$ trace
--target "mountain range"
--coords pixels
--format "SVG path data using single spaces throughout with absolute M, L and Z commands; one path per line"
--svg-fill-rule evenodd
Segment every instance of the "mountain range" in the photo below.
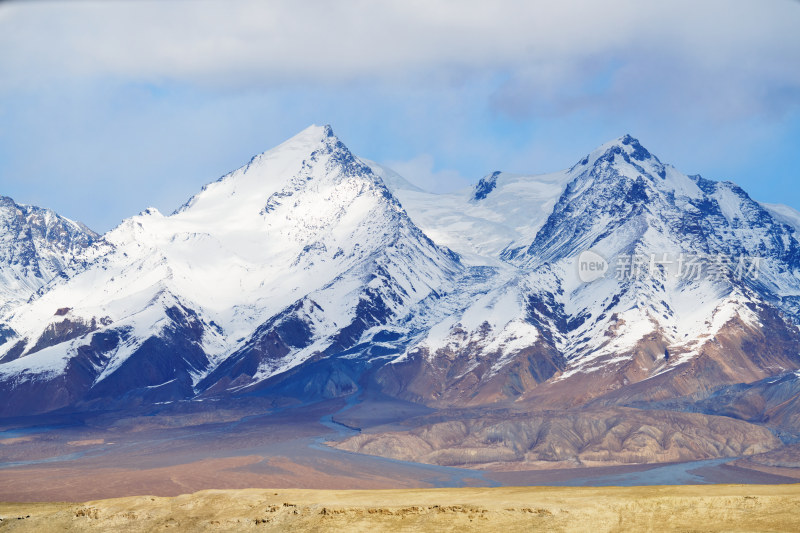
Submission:
M 127 409 L 144 405 L 265 397 L 290 405 L 347 397 L 356 406 L 337 420 L 365 430 L 336 445 L 351 451 L 446 465 L 580 465 L 678 461 L 765 453 L 796 444 L 800 431 L 800 214 L 786 206 L 760 204 L 735 184 L 681 173 L 627 135 L 601 146 L 564 171 L 543 175 L 488 174 L 469 189 L 450 194 L 426 193 L 390 169 L 352 154 L 328 126 L 313 126 L 205 187 L 168 217 L 150 207 L 103 235 L 49 211 L 0 197 L 0 416 Z M 430 410 L 403 428 L 379 424 L 366 429 L 363 414 L 386 399 L 424 405 Z

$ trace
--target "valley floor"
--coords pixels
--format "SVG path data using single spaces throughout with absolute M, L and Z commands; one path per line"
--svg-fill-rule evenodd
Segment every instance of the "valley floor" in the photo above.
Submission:
M 210 490 L 170 498 L 141 496 L 76 503 L 30 503 L 0 504 L 0 531 L 114 531 L 137 532 L 169 530 L 183 532 L 216 531 L 346 531 L 350 532 L 397 531 L 502 531 L 506 533 L 534 531 L 800 531 L 800 485 L 714 485 L 710 486 L 670 486 L 583 488 L 527 487 L 347 491 L 280 489 Z
M 719 458 L 680 463 L 614 465 L 574 468 L 504 469 L 448 467 L 350 452 L 326 445 L 359 432 L 346 424 L 395 430 L 426 408 L 402 403 L 382 404 L 372 414 L 360 409 L 343 424 L 331 416 L 348 407 L 343 399 L 285 409 L 251 397 L 244 402 L 202 407 L 194 403 L 123 413 L 92 413 L 81 415 L 46 415 L 27 420 L 0 420 L 0 502 L 82 501 L 150 494 L 159 497 L 172 497 L 208 489 L 234 490 L 251 488 L 357 490 L 521 486 L 576 486 L 701 485 L 719 483 L 787 485 L 800 482 L 799 447 L 788 448 L 777 455 Z

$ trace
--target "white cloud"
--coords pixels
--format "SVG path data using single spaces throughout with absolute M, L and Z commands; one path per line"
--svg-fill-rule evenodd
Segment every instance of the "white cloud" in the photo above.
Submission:
M 219 90 L 259 90 L 306 84 L 344 86 L 354 81 L 404 86 L 442 87 L 489 75 L 506 78 L 492 98 L 491 109 L 515 119 L 535 115 L 561 115 L 586 109 L 636 105 L 666 108 L 668 112 L 690 106 L 712 118 L 786 112 L 800 100 L 800 36 L 800 3 L 789 0 L 678 0 L 663 2 L 577 0 L 568 2 L 501 0 L 396 0 L 377 2 L 362 0 L 321 1 L 175 1 L 163 2 L 0 2 L 0 91 L 20 92 L 65 81 L 109 79 L 152 83 L 177 82 Z
M 635 0 L 540 2 L 458 0 L 438 1 L 402 0 L 379 2 L 353 0 L 300 2 L 279 0 L 267 2 L 228 1 L 112 2 L 13 2 L 0 5 L 0 71 L 5 84 L 47 80 L 61 76 L 116 76 L 150 80 L 177 79 L 217 86 L 269 85 L 290 81 L 339 82 L 364 78 L 404 79 L 408 76 L 467 70 L 524 71 L 524 78 L 548 93 L 581 76 L 581 69 L 608 55 L 662 57 L 719 74 L 746 66 L 749 73 L 799 82 L 800 72 L 785 68 L 799 56 L 800 44 L 796 30 L 800 25 L 800 6 L 788 0 L 729 0 L 650 2 Z

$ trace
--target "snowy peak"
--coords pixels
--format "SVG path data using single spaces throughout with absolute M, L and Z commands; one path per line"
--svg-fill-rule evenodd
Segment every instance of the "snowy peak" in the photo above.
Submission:
M 687 179 L 668 166 L 663 164 L 657 157 L 644 148 L 638 140 L 627 134 L 617 139 L 602 145 L 569 169 L 569 175 L 583 177 L 583 182 L 600 179 L 619 178 L 642 178 L 654 183 L 657 188 L 667 190 L 680 189 L 683 193 L 687 192 Z M 693 189 L 689 184 L 688 189 Z
M 25 301 L 36 291 L 58 276 L 73 262 L 81 259 L 83 254 L 98 238 L 97 234 L 82 224 L 60 216 L 51 210 L 32 206 L 16 204 L 11 198 L 0 196 L 0 310 L 4 310 L 15 302 Z
M 527 251 L 528 257 L 538 257 L 540 262 L 558 260 L 598 246 L 605 247 L 610 259 L 615 253 L 636 251 L 634 245 L 645 240 L 656 249 L 647 252 L 681 251 L 708 254 L 746 254 L 775 258 L 789 265 L 798 265 L 797 244 L 794 227 L 773 216 L 771 212 L 750 198 L 745 191 L 733 183 L 708 180 L 698 176 L 688 176 L 663 163 L 631 136 L 627 135 L 600 147 L 569 170 L 568 174 L 572 177 L 544 225 Z
M 615 142 L 616 145 L 620 146 L 634 159 L 641 162 L 654 157 L 641 145 L 639 141 L 628 134 L 626 134 Z
M 330 126 L 310 126 L 285 142 L 272 149 L 255 156 L 244 166 L 205 186 L 203 190 L 178 210 L 177 214 L 191 213 L 225 214 L 245 210 L 258 213 L 268 212 L 286 198 L 303 189 L 319 188 L 331 183 L 359 176 L 370 184 L 379 186 L 380 180 L 364 164 L 357 160 L 349 150 L 334 134 Z
M 276 147 L 277 148 L 286 147 L 296 145 L 306 146 L 313 145 L 330 140 L 339 141 L 334 134 L 332 128 L 329 124 L 321 125 L 312 124 L 303 130 L 299 132 Z
M 586 156 L 578 163 L 572 167 L 573 171 L 582 167 L 588 167 L 595 166 L 598 162 L 603 161 L 613 163 L 615 156 L 619 156 L 632 165 L 634 161 L 640 164 L 650 161 L 660 163 L 658 159 L 640 144 L 639 140 L 626 133 L 625 135 L 602 145 Z
M 8 227 L 13 224 L 13 218 L 26 231 L 37 237 L 41 237 L 58 249 L 67 250 L 73 247 L 84 248 L 88 242 L 100 236 L 83 224 L 61 216 L 49 209 L 28 205 L 16 204 L 13 199 L 0 195 L 0 218 Z
M 154 287 L 166 284 L 173 291 L 201 308 L 218 310 L 220 314 L 212 318 L 224 327 L 247 334 L 246 318 L 231 317 L 226 310 L 233 306 L 256 306 L 261 311 L 249 314 L 253 320 L 270 316 L 292 304 L 300 297 L 321 287 L 376 252 L 403 239 L 412 239 L 432 254 L 447 257 L 445 252 L 434 249 L 425 236 L 412 224 L 399 204 L 376 174 L 349 151 L 328 126 L 311 126 L 275 148 L 254 157 L 249 163 L 206 186 L 176 213 L 165 217 L 153 208 L 125 221 L 105 237 L 116 247 L 120 268 L 134 272 L 128 265 L 145 265 L 165 274 Z M 124 277 L 111 274 L 115 284 Z
M 619 253 L 653 229 L 663 230 L 666 223 L 686 218 L 689 214 L 698 210 L 696 205 L 705 194 L 694 180 L 663 163 L 629 134 L 597 148 L 567 171 L 568 182 L 547 220 L 524 255 L 539 262 L 548 262 L 565 258 L 598 245 L 604 240 L 611 246 L 609 253 Z M 518 250 L 506 252 L 507 260 L 518 256 Z

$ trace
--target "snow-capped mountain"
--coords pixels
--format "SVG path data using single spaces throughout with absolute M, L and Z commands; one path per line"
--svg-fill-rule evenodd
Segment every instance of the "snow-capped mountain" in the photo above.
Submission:
M 537 177 L 492 172 L 468 190 L 446 195 L 426 193 L 387 168 L 354 156 L 328 128 L 313 126 L 206 187 L 169 217 L 150 209 L 124 222 L 80 252 L 84 262 L 37 286 L 31 302 L 7 310 L 0 320 L 0 388 L 7 414 L 104 405 L 263 394 L 311 400 L 367 389 L 435 406 L 636 404 L 680 398 L 692 405 L 735 383 L 755 383 L 800 369 L 800 272 L 799 215 L 784 206 L 762 206 L 733 184 L 686 175 L 659 160 L 629 135 L 605 144 L 564 171 Z
M 49 384 L 58 391 L 37 400 L 43 410 L 93 398 L 132 396 L 163 400 L 193 396 L 199 383 L 216 390 L 241 389 L 285 371 L 313 357 L 350 348 L 371 328 L 388 321 L 431 293 L 461 269 L 457 256 L 433 244 L 410 220 L 383 183 L 335 137 L 329 127 L 311 127 L 278 147 L 253 158 L 247 165 L 209 185 L 169 217 L 152 209 L 125 221 L 102 238 L 103 253 L 88 266 L 5 319 L 6 327 L 15 333 L 0 348 L 0 368 L 7 396 L 25 398 Z
M 475 226 L 476 203 L 486 202 L 496 194 L 499 200 L 486 206 L 485 220 L 496 221 L 510 211 L 504 204 L 516 195 L 532 209 L 531 237 L 524 246 L 511 239 L 498 254 L 504 265 L 496 267 L 488 291 L 434 325 L 399 359 L 382 370 L 384 384 L 409 399 L 457 404 L 537 397 L 555 388 L 560 399 L 577 395 L 581 402 L 657 376 L 685 394 L 740 381 L 748 382 L 798 368 L 797 299 L 800 289 L 800 248 L 795 227 L 751 199 L 737 186 L 685 175 L 658 160 L 629 135 L 600 147 L 565 172 L 526 179 L 559 194 L 525 198 L 520 192 L 522 178 L 502 180 L 502 174 L 480 180 L 471 196 L 461 195 L 462 210 L 453 208 L 451 219 L 418 216 L 419 226 L 433 225 L 433 233 Z M 579 278 L 581 253 L 588 252 L 603 262 L 607 275 L 585 282 Z M 686 378 L 687 366 L 704 364 L 713 368 Z M 423 205 L 421 192 L 406 192 L 414 205 Z M 767 338 L 779 338 L 787 344 L 771 349 Z M 544 221 L 538 217 L 544 204 L 552 207 Z M 460 237 L 448 235 L 442 241 L 454 243 Z M 503 212 L 491 215 L 494 206 Z
M 0 196 L 0 314 L 17 304 L 27 302 L 32 295 L 76 263 L 81 266 L 87 248 L 97 240 L 98 235 L 82 224 L 60 216 L 50 210 L 32 206 L 16 204 L 11 198 Z
M 561 350 L 572 363 L 566 374 L 607 366 L 607 361 L 621 358 L 627 352 L 639 352 L 638 375 L 628 377 L 629 382 L 673 369 L 703 352 L 705 341 L 733 325 L 762 329 L 767 308 L 779 310 L 796 321 L 796 300 L 800 286 L 800 249 L 795 229 L 774 218 L 735 184 L 713 182 L 697 176 L 689 177 L 662 163 L 628 135 L 591 154 L 570 171 L 575 174 L 545 224 L 527 249 L 507 256 L 527 270 L 558 272 L 565 297 L 560 300 L 566 316 L 576 321 Z M 612 264 L 609 275 L 589 284 L 575 280 L 575 259 L 584 250 L 595 250 Z M 770 361 L 771 368 L 765 368 L 765 361 L 752 362 L 740 361 L 737 370 L 728 372 L 731 379 L 763 377 L 772 372 L 790 370 L 797 365 L 797 355 L 790 352 Z M 746 357 L 762 357 L 754 351 Z

